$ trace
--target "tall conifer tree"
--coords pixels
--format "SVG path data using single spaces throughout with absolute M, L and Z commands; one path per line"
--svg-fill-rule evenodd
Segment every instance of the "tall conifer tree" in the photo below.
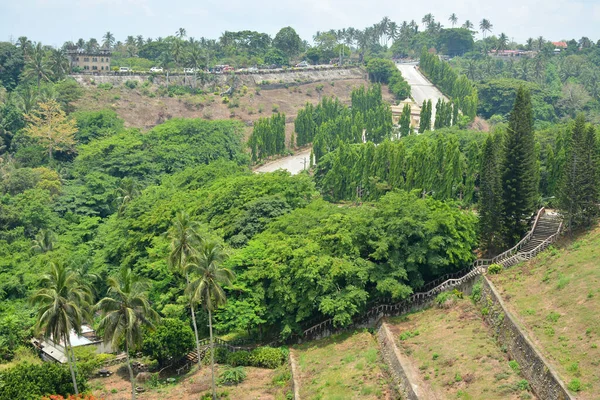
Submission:
M 502 239 L 501 232 L 502 194 L 501 173 L 499 152 L 500 150 L 498 143 L 489 135 L 484 145 L 481 161 L 479 175 L 480 179 L 479 192 L 479 224 L 480 242 L 481 248 L 486 250 L 488 254 L 494 254 L 501 246 Z
M 505 149 L 505 155 L 502 170 L 503 214 L 503 222 L 506 244 L 513 245 L 527 230 L 527 220 L 535 210 L 537 195 L 537 166 L 535 152 L 535 144 L 533 130 L 533 121 L 531 95 L 529 91 L 522 87 L 518 89 L 513 109 L 510 114 Z

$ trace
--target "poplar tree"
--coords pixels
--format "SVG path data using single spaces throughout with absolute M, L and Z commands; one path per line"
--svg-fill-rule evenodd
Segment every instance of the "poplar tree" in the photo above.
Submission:
M 501 246 L 502 239 L 501 230 L 502 226 L 501 222 L 502 208 L 502 188 L 500 172 L 500 166 L 499 147 L 492 136 L 488 136 L 485 142 L 481 158 L 479 173 L 480 182 L 479 187 L 479 201 L 478 205 L 479 223 L 480 247 L 485 250 L 489 255 L 495 253 Z
M 537 167 L 533 129 L 533 121 L 531 95 L 529 91 L 520 86 L 517 93 L 513 109 L 510 114 L 506 140 L 504 161 L 502 166 L 503 222 L 506 244 L 513 245 L 526 232 L 528 219 L 535 210 L 537 194 Z
M 402 111 L 399 121 L 400 128 L 400 132 L 402 137 L 409 135 L 411 132 L 411 108 L 409 104 L 405 104 Z

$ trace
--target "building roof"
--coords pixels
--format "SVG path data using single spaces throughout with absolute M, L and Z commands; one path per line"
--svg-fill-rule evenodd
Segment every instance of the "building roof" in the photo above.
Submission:
M 30 342 L 49 358 L 50 358 L 61 363 L 66 363 L 67 359 L 65 353 L 64 343 L 51 340 L 44 338 L 39 339 L 33 338 Z M 100 343 L 101 341 L 95 337 L 95 332 L 89 325 L 82 325 L 82 336 L 79 336 L 73 329 L 70 333 L 69 338 L 72 346 L 74 347 L 83 346 Z
M 564 41 L 559 41 L 557 42 L 552 42 L 552 44 L 556 47 L 563 48 L 567 48 L 568 46 L 566 42 Z

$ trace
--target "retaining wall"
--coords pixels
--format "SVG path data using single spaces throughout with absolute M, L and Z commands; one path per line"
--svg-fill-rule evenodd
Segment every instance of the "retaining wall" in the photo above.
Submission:
M 300 390 L 299 377 L 299 373 L 295 356 L 293 349 L 290 348 L 289 353 L 289 363 L 291 375 L 293 399 L 296 400 L 300 400 Z
M 384 361 L 390 369 L 390 373 L 403 398 L 409 400 L 419 400 L 419 384 L 415 382 L 414 373 L 412 381 L 408 377 L 411 366 L 404 362 L 404 358 L 401 354 L 394 340 L 393 336 L 386 323 L 382 323 L 377 332 L 377 340 L 379 344 Z
M 482 290 L 479 302 L 480 306 L 488 310 L 483 317 L 493 330 L 500 345 L 505 346 L 510 357 L 518 362 L 523 375 L 529 382 L 534 392 L 540 399 L 549 400 L 557 400 L 576 399 L 567 390 L 565 386 L 556 373 L 535 347 L 524 331 L 519 326 L 515 319 L 508 311 L 504 303 L 493 284 L 484 276 L 482 280 Z
M 362 79 L 366 78 L 366 74 L 358 67 L 351 68 L 335 68 L 320 70 L 300 70 L 246 74 L 237 74 L 238 86 L 244 85 L 251 86 L 260 86 L 264 89 L 269 89 L 282 87 L 286 85 L 295 85 L 316 82 L 328 82 L 347 79 Z M 155 75 L 151 78 L 151 75 L 133 75 L 123 74 L 107 75 L 75 74 L 72 77 L 79 83 L 83 85 L 89 85 L 93 80 L 96 84 L 109 83 L 116 85 L 124 84 L 128 80 L 142 83 L 150 79 L 150 77 L 155 84 L 162 85 L 166 84 L 166 74 Z M 203 87 L 199 78 L 197 83 L 193 75 L 169 75 L 169 83 L 179 85 L 191 85 L 195 87 Z M 214 75 L 217 85 L 221 86 L 227 83 L 231 75 L 223 74 Z

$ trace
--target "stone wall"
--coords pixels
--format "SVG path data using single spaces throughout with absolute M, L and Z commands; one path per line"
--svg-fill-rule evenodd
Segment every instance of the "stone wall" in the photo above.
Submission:
M 290 348 L 289 351 L 289 365 L 291 374 L 292 386 L 293 400 L 300 400 L 300 390 L 299 377 L 299 373 L 295 356 L 294 350 Z
M 482 290 L 479 305 L 485 312 L 483 317 L 493 330 L 499 344 L 506 347 L 509 356 L 519 364 L 522 374 L 529 382 L 534 392 L 539 399 L 559 400 L 573 399 L 556 373 L 534 346 L 526 334 L 508 311 L 493 284 L 484 276 L 482 280 Z
M 409 400 L 419 400 L 418 391 L 419 393 L 419 387 L 414 378 L 409 380 L 407 369 L 412 368 L 404 360 L 394 340 L 393 336 L 386 323 L 382 323 L 377 332 L 377 338 L 381 351 L 383 359 L 390 369 L 390 373 L 403 398 Z
M 253 87 L 260 86 L 265 90 L 282 87 L 286 85 L 296 85 L 317 82 L 328 82 L 347 79 L 365 79 L 366 75 L 361 68 L 353 67 L 355 68 L 335 68 L 319 70 L 298 70 L 264 73 L 242 74 L 237 74 L 238 82 L 238 86 L 244 85 Z M 151 75 L 132 75 L 115 73 L 113 74 L 98 75 L 84 74 L 75 74 L 71 76 L 79 83 L 83 85 L 89 85 L 92 81 L 96 84 L 109 83 L 116 85 L 124 84 L 127 80 L 136 81 L 142 83 L 148 80 Z M 184 85 L 201 86 L 201 82 L 195 83 L 193 75 L 171 75 L 169 78 L 169 84 Z M 216 74 L 216 84 L 220 86 L 226 84 L 230 76 L 225 74 Z M 166 84 L 166 75 L 161 74 L 152 77 L 153 83 L 160 85 Z

